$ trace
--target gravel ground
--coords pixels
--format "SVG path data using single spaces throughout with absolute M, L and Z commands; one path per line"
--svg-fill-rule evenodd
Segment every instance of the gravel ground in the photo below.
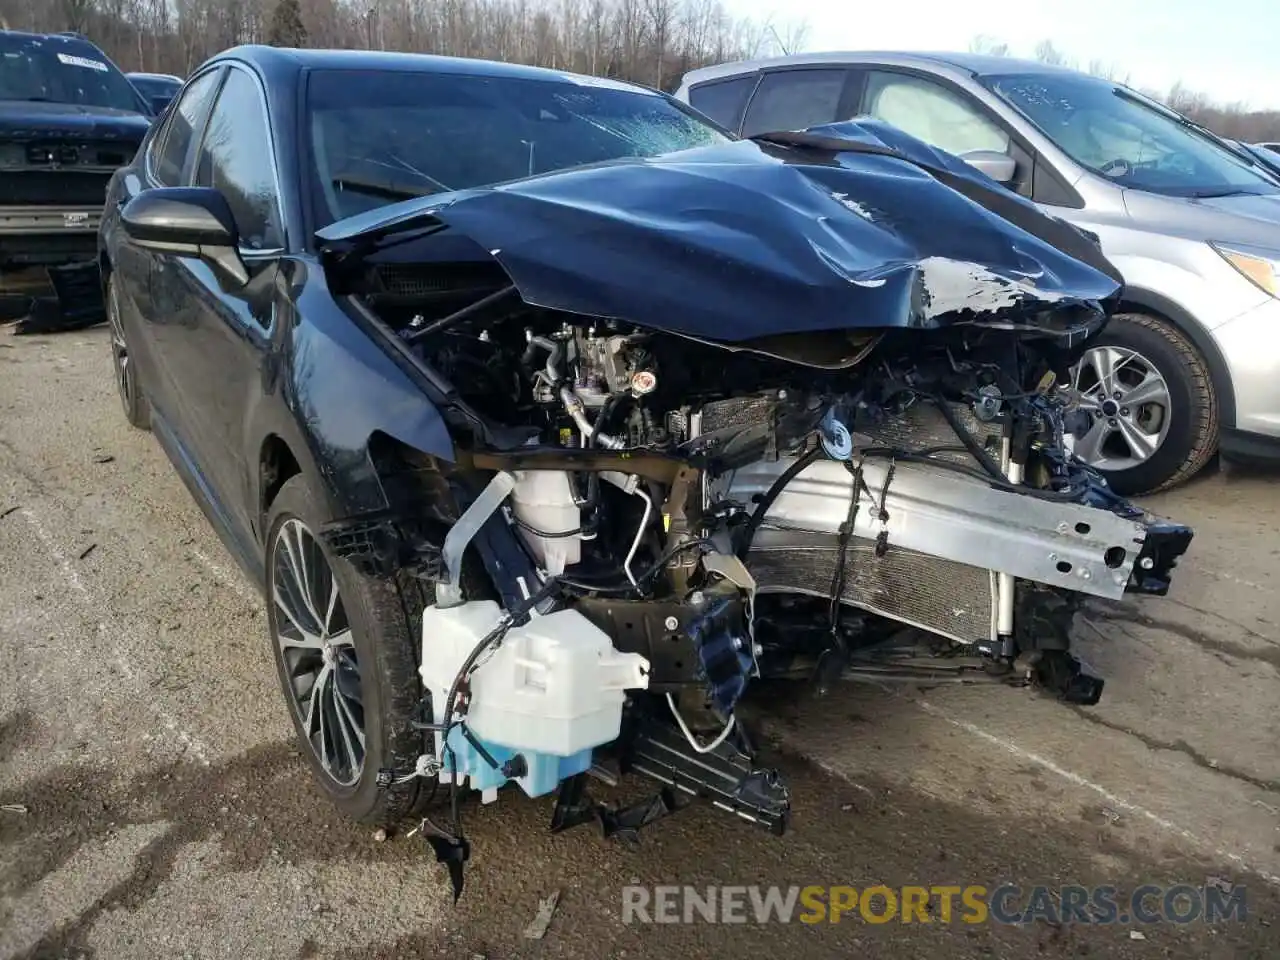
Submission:
M 11 675 L 0 695 L 0 957 L 178 958 L 427 957 L 778 956 L 967 957 L 1275 957 L 1280 950 L 1280 608 L 1280 498 L 1269 476 L 1213 473 L 1150 504 L 1195 526 L 1198 535 L 1167 599 L 1094 605 L 1079 630 L 1082 655 L 1110 681 L 1101 706 L 1077 710 L 1019 690 L 981 688 L 884 691 L 853 685 L 774 710 L 767 732 L 795 796 L 794 828 L 779 840 L 704 807 L 689 808 L 627 847 L 607 842 L 589 828 L 549 836 L 550 803 L 504 794 L 497 804 L 467 811 L 474 854 L 463 899 L 454 907 L 441 869 L 417 839 L 396 835 L 383 842 L 340 819 L 311 786 L 273 676 L 261 603 L 221 546 L 151 436 L 126 427 L 113 390 L 104 330 L 47 337 L 0 337 L 0 653 Z M 625 884 L 984 884 L 1202 884 L 1224 880 L 1247 886 L 1247 921 L 1103 925 L 915 923 L 627 924 L 621 918 Z M 543 939 L 523 936 L 543 897 L 561 895 Z

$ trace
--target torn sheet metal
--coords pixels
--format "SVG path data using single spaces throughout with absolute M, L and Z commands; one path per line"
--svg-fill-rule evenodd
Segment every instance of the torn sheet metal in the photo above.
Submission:
M 1056 334 L 1079 327 L 1082 338 L 1095 330 L 1120 289 L 1118 275 L 1084 235 L 963 164 L 882 123 L 864 121 L 817 128 L 809 134 L 775 134 L 776 142 L 738 141 L 659 156 L 580 167 L 501 185 L 410 200 L 337 222 L 318 233 L 323 244 L 340 247 L 401 230 L 443 224 L 492 252 L 529 304 L 585 315 L 607 317 L 705 339 L 740 342 L 777 334 L 855 328 L 935 328 L 957 323 L 1053 324 Z

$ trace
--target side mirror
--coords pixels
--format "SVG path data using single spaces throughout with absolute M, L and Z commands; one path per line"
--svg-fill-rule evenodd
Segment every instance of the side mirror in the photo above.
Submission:
M 238 250 L 239 236 L 232 212 L 224 196 L 216 189 L 205 187 L 167 187 L 145 190 L 128 202 L 121 211 L 122 228 L 132 242 L 143 249 L 199 258 L 209 264 L 224 285 L 232 288 L 246 285 L 250 276 Z
M 998 151 L 978 150 L 969 152 L 959 155 L 961 159 L 996 182 L 1007 185 L 1013 181 L 1017 168 L 1016 161 L 1007 155 Z

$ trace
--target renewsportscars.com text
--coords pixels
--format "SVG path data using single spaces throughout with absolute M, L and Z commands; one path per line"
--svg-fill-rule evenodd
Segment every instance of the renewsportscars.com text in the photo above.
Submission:
M 989 888 L 983 885 L 871 886 L 861 888 L 850 886 L 627 886 L 622 888 L 622 919 L 624 923 L 837 923 L 842 921 L 872 923 L 984 923 L 1021 924 L 1043 921 L 1055 924 L 1175 923 L 1243 921 L 1247 918 L 1246 889 L 1238 885 L 1224 889 L 1216 885 L 1143 885 L 1126 894 L 1113 886 L 1022 886 L 1007 884 Z

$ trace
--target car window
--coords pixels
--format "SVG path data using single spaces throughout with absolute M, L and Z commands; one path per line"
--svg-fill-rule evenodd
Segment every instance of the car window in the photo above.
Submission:
M 868 76 L 864 113 L 889 124 L 937 148 L 956 155 L 978 150 L 1008 153 L 1010 136 L 968 99 L 936 82 L 913 76 L 888 72 L 873 72 Z
M 314 228 L 384 205 L 419 196 L 509 181 L 588 164 L 656 155 L 727 141 L 726 136 L 687 106 L 657 92 L 619 82 L 566 75 L 556 79 L 372 70 L 315 70 L 308 77 L 306 113 Z
M 151 173 L 160 184 L 168 186 L 180 185 L 188 156 L 194 145 L 193 141 L 216 90 L 219 71 L 211 70 L 192 81 L 173 109 L 169 111 L 166 127 L 153 141 L 154 154 L 151 165 Z
M 133 76 L 129 78 L 134 87 L 148 99 L 163 96 L 171 97 L 180 89 L 181 83 L 166 78 Z
M 1003 76 L 988 79 L 986 83 L 1078 164 L 1124 187 L 1177 196 L 1198 197 L 1277 193 L 1277 184 L 1257 167 L 1171 110 L 1114 83 L 1084 74 L 1066 73 Z
M 278 197 L 267 117 L 256 80 L 242 69 L 231 69 L 218 96 L 205 131 L 196 166 L 195 185 L 217 188 L 227 199 L 239 230 L 241 246 L 250 249 L 270 249 L 282 246 Z
M 845 69 L 807 69 L 773 72 L 763 77 L 748 109 L 742 133 L 747 137 L 767 132 L 803 130 L 815 125 L 835 122 L 847 74 Z
M 62 103 L 140 113 L 144 105 L 122 72 L 91 44 L 66 38 L 33 36 L 0 32 L 0 100 Z
M 689 101 L 693 107 L 727 129 L 736 131 L 740 125 L 747 100 L 757 81 L 757 75 L 753 73 L 741 77 L 698 84 L 689 90 Z

